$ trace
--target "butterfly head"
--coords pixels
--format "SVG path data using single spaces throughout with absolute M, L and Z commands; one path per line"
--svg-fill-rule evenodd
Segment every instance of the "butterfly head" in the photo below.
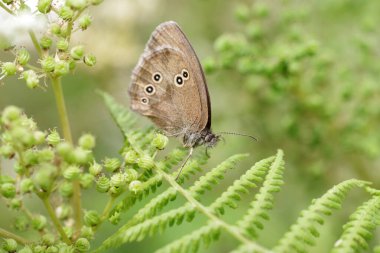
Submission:
M 185 147 L 195 147 L 199 146 L 204 145 L 207 147 L 213 147 L 217 144 L 220 139 L 220 135 L 217 135 L 211 132 L 211 130 L 207 128 L 200 132 L 189 132 L 184 134 L 183 139 L 183 143 Z

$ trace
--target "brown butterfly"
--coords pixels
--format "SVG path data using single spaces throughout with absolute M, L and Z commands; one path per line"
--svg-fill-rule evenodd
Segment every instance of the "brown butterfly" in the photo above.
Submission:
M 161 24 L 155 29 L 151 36 L 139 61 L 133 71 L 131 84 L 129 88 L 129 93 L 131 100 L 131 109 L 151 119 L 163 132 L 169 136 L 182 136 L 183 146 L 190 148 L 189 154 L 182 165 L 177 179 L 180 174 L 183 167 L 191 156 L 194 148 L 201 145 L 208 147 L 214 147 L 221 137 L 211 132 L 211 108 L 210 99 L 204 74 L 200 63 L 194 50 L 185 35 L 177 24 L 172 21 L 168 21 Z

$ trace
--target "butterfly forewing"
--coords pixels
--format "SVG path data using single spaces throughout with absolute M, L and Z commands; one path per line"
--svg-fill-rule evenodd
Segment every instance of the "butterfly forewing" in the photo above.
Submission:
M 198 132 L 210 126 L 210 105 L 207 88 L 201 67 L 194 51 L 183 33 L 175 22 L 167 22 L 160 25 L 156 28 L 147 44 L 145 50 L 133 72 L 132 77 L 132 83 L 129 89 L 131 100 L 131 108 L 139 113 L 148 117 L 160 128 L 170 135 L 180 135 L 186 132 Z

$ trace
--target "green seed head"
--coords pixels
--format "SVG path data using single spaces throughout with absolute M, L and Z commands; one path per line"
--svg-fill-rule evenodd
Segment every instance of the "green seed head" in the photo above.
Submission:
M 59 134 L 56 129 L 52 129 L 54 130 L 51 130 L 50 134 L 48 134 L 46 140 L 48 144 L 52 146 L 56 146 L 60 143 L 61 139 Z
M 90 248 L 90 244 L 88 240 L 89 239 L 83 238 L 79 238 L 75 243 L 75 249 L 79 252 L 87 252 Z
M 91 187 L 92 184 L 94 180 L 94 176 L 91 174 L 87 173 L 80 175 L 80 184 L 82 187 L 82 188 L 86 189 L 90 187 Z
M 93 210 L 89 210 L 91 211 L 86 211 L 84 217 L 84 221 L 87 226 L 95 226 L 99 224 L 101 219 L 100 220 L 100 215 L 95 211 Z
M 69 67 L 69 63 L 67 61 L 59 60 L 56 62 L 55 63 L 54 70 L 54 74 L 58 76 L 61 76 L 69 73 L 70 68 Z
M 108 192 L 108 191 L 110 187 L 110 180 L 105 176 L 101 176 L 96 182 L 96 190 L 99 192 L 103 193 Z
M 90 15 L 86 14 L 84 15 L 78 20 L 80 28 L 83 30 L 85 30 L 91 25 L 92 21 L 92 19 Z
M 46 134 L 45 132 L 41 131 L 35 131 L 33 135 L 34 135 L 34 138 L 37 146 L 38 145 L 43 144 L 45 142 Z
M 84 149 L 89 150 L 94 148 L 95 146 L 95 137 L 93 135 L 89 134 L 85 134 L 81 136 L 79 140 L 79 146 L 80 146 Z
M 4 62 L 2 65 L 2 70 L 1 74 L 3 74 L 7 76 L 11 76 L 16 74 L 17 70 L 16 64 L 12 62 Z
M 13 239 L 4 239 L 4 241 L 2 247 L 5 251 L 10 252 L 16 252 L 17 248 L 17 242 Z
M 68 180 L 74 180 L 79 179 L 79 177 L 81 173 L 81 171 L 79 167 L 75 166 L 70 166 L 64 170 L 63 174 L 64 178 L 66 178 Z
M 33 217 L 32 221 L 32 225 L 34 229 L 39 230 L 39 231 L 45 228 L 47 224 L 47 218 L 46 220 L 45 216 L 41 215 L 36 215 L 38 216 Z
M 133 181 L 138 179 L 138 175 L 139 176 L 137 171 L 133 169 L 127 169 L 125 173 L 126 181 L 129 182 Z
M 49 56 L 47 56 L 40 60 L 40 64 L 42 68 L 45 72 L 50 72 L 54 71 L 55 65 L 55 61 L 53 57 Z
M 136 180 L 132 181 L 129 185 L 129 190 L 134 193 L 138 193 L 140 190 L 141 192 L 142 184 L 140 181 Z
M 74 149 L 73 156 L 73 162 L 77 163 L 78 164 L 88 164 L 92 159 L 92 155 L 91 151 L 83 149 L 82 147 L 78 147 Z
M 102 166 L 95 161 L 94 161 L 89 168 L 90 175 L 91 174 L 95 176 L 99 175 L 100 174 L 102 170 Z
M 6 198 L 11 198 L 15 197 L 16 193 L 16 188 L 14 184 L 12 183 L 5 183 L 3 184 L 2 184 L 0 188 L 2 196 Z
M 81 231 L 80 236 L 88 239 L 93 239 L 94 235 L 94 232 L 92 228 L 88 226 L 83 226 L 81 229 Z
M 154 162 L 152 158 L 149 155 L 145 154 L 141 157 L 140 158 L 138 162 L 138 166 L 143 169 L 148 170 L 152 169 L 154 166 Z
M 87 4 L 87 1 L 85 0 L 66 0 L 66 5 L 70 7 L 75 10 L 81 10 L 85 8 Z
M 50 13 L 52 0 L 39 0 L 38 3 L 37 7 L 40 12 L 44 14 L 48 13 L 49 11 Z
M 40 46 L 44 49 L 49 49 L 51 47 L 52 43 L 52 39 L 46 36 L 43 36 L 40 40 Z
M 110 183 L 111 181 L 111 188 L 112 186 L 119 187 L 120 187 L 126 184 L 126 178 L 124 173 L 117 173 L 113 175 L 112 175 L 111 179 Z
M 27 64 L 30 58 L 30 54 L 29 53 L 25 48 L 21 48 L 21 49 L 17 51 L 17 55 L 16 58 L 17 62 L 21 65 L 23 65 Z
M 72 196 L 73 192 L 73 184 L 70 182 L 64 181 L 66 182 L 63 182 L 59 188 L 59 193 L 60 191 L 61 196 L 66 197 L 68 198 Z
M 86 55 L 83 60 L 86 65 L 91 67 L 95 65 L 96 63 L 96 57 L 94 55 L 90 54 L 88 55 Z
M 127 164 L 133 164 L 137 163 L 138 159 L 138 155 L 135 151 L 131 150 L 127 151 L 124 155 L 124 159 Z
M 121 164 L 120 160 L 116 158 L 106 158 L 103 163 L 104 164 L 104 168 L 108 171 L 110 172 L 114 172 L 116 170 L 120 168 Z
M 58 41 L 56 45 L 57 49 L 64 52 L 65 50 L 66 52 L 69 46 L 69 44 L 67 40 L 66 39 L 62 39 Z
M 48 234 L 43 235 L 42 237 L 42 241 L 45 245 L 50 246 L 54 244 L 55 240 L 55 238 L 53 234 L 48 233 Z
M 81 45 L 77 46 L 76 46 L 71 49 L 70 52 L 71 57 L 76 60 L 80 60 L 84 55 L 84 47 Z
M 54 185 L 55 179 L 57 172 L 57 168 L 50 164 L 45 163 L 47 164 L 42 164 L 39 169 L 34 175 L 33 180 L 34 184 L 46 192 L 49 192 Z
M 22 110 L 15 106 L 8 106 L 3 110 L 1 119 L 4 123 L 8 124 L 12 122 L 14 122 L 20 119 L 20 118 L 22 114 Z
M 50 29 L 51 33 L 55 34 L 56 35 L 60 35 L 61 31 L 61 26 L 57 23 L 53 23 L 50 25 Z
M 157 134 L 153 140 L 152 141 L 152 147 L 153 145 L 156 149 L 161 150 L 165 148 L 168 143 L 168 137 L 165 137 L 167 136 L 161 134 Z
M 20 209 L 22 205 L 22 200 L 18 198 L 13 198 L 15 199 L 12 199 L 10 203 L 10 207 L 15 210 L 20 210 Z
M 74 11 L 68 6 L 65 5 L 61 7 L 59 11 L 59 16 L 64 20 L 68 21 L 72 19 L 74 15 Z
M 20 189 L 21 193 L 29 193 L 34 189 L 34 185 L 32 179 L 28 178 L 25 178 L 21 180 L 20 185 Z
M 72 215 L 73 211 L 71 206 L 68 204 L 62 204 L 62 205 L 57 207 L 56 209 L 56 213 L 58 218 L 63 220 L 68 218 Z
M 18 253 L 33 253 L 32 249 L 28 246 L 25 246 L 25 247 L 18 251 Z

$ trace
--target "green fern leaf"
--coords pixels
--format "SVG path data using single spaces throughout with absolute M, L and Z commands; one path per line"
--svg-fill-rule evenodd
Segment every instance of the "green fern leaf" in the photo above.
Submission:
M 343 226 L 343 234 L 337 242 L 331 252 L 334 253 L 353 253 L 368 249 L 368 241 L 372 238 L 373 232 L 376 227 L 380 225 L 380 197 L 374 196 L 368 201 L 359 207 L 357 209 L 350 217 L 350 221 Z
M 282 176 L 284 169 L 283 153 L 280 149 L 277 154 L 275 160 L 271 165 L 262 187 L 260 189 L 259 193 L 255 197 L 254 201 L 250 205 L 250 207 L 246 215 L 242 219 L 238 221 L 238 227 L 244 230 L 248 234 L 255 238 L 259 237 L 258 236 L 257 229 L 263 229 L 263 220 L 268 220 L 269 216 L 267 215 L 268 211 L 272 209 L 274 200 L 273 193 L 280 191 L 280 187 L 283 183 L 283 178 Z
M 215 222 L 209 222 L 209 224 L 204 226 L 181 238 L 175 241 L 156 251 L 156 253 L 180 252 L 197 252 L 199 248 L 201 243 L 202 243 L 207 247 L 212 241 L 216 241 L 219 237 L 221 230 L 221 225 Z
M 248 156 L 247 154 L 238 154 L 230 157 L 224 161 L 219 165 L 215 168 L 210 171 L 205 175 L 200 177 L 194 184 L 194 185 L 189 188 L 189 190 L 192 194 L 194 198 L 199 199 L 200 196 L 207 190 L 211 190 L 213 184 L 215 185 L 219 183 L 224 177 L 224 173 L 228 170 L 234 168 L 237 162 Z
M 270 253 L 273 251 L 270 251 L 253 244 L 245 244 L 240 246 L 236 249 L 230 252 L 231 253 Z
M 225 213 L 224 212 L 224 207 L 228 206 L 232 208 L 236 208 L 238 203 L 235 203 L 241 199 L 240 194 L 247 193 L 249 188 L 253 188 L 257 187 L 256 183 L 261 182 L 263 178 L 269 169 L 270 165 L 274 160 L 274 157 L 269 157 L 271 158 L 264 159 L 258 162 L 252 167 L 243 175 L 238 179 L 234 181 L 233 185 L 228 188 L 224 193 L 211 204 L 210 209 L 211 209 L 221 214 Z
M 129 111 L 123 106 L 117 103 L 113 97 L 106 93 L 101 91 L 97 92 L 102 96 L 105 103 L 113 118 L 117 125 L 124 135 L 131 129 L 134 124 L 136 120 L 135 119 Z
M 113 235 L 104 241 L 101 246 L 93 252 L 99 252 L 105 250 L 109 248 L 114 248 L 119 246 L 125 243 L 135 241 L 142 241 L 145 237 L 154 235 L 159 232 L 163 232 L 168 226 L 172 226 L 175 224 L 180 225 L 186 217 L 186 221 L 191 221 L 194 217 L 195 211 L 196 213 L 196 208 L 189 204 L 187 204 L 181 207 L 167 212 L 138 224 L 129 228 L 125 230 L 119 230 Z
M 321 197 L 312 201 L 312 203 L 307 210 L 302 211 L 300 216 L 297 221 L 283 237 L 274 249 L 275 252 L 287 253 L 300 252 L 307 252 L 308 247 L 315 245 L 315 238 L 319 236 L 317 224 L 323 224 L 323 215 L 331 215 L 334 210 L 339 209 L 344 199 L 350 190 L 356 187 L 365 187 L 370 183 L 360 180 L 352 179 L 343 182 L 333 187 Z

